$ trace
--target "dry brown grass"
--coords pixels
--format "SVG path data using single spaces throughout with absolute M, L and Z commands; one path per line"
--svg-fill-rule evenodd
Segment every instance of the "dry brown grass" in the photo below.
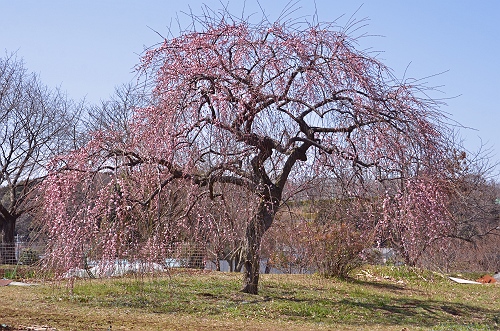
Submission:
M 311 275 L 262 275 L 262 288 L 260 296 L 251 296 L 238 292 L 241 275 L 225 273 L 186 272 L 174 273 L 171 277 L 114 279 L 108 280 L 77 281 L 71 295 L 65 283 L 45 282 L 38 286 L 26 287 L 9 286 L 0 288 L 0 323 L 23 330 L 28 326 L 47 326 L 59 330 L 289 330 L 387 330 L 400 331 L 405 328 L 412 330 L 498 330 L 500 319 L 500 286 L 487 284 L 470 287 L 452 283 L 444 278 L 436 277 L 432 280 L 428 274 L 413 274 L 407 270 L 369 269 L 368 276 L 349 281 L 326 279 Z M 9 329 L 0 326 L 0 331 Z
M 199 316 L 172 313 L 166 314 L 149 313 L 137 308 L 127 309 L 115 308 L 90 307 L 85 305 L 77 305 L 61 298 L 61 302 L 54 302 L 46 298 L 46 292 L 34 287 L 26 288 L 27 287 L 8 286 L 0 289 L 0 323 L 26 330 L 21 326 L 43 326 L 52 327 L 58 330 L 135 330 L 139 331 L 154 330 L 209 330 L 213 331 L 222 330 L 328 330 L 319 326 L 296 325 L 292 322 L 261 320 L 223 320 Z

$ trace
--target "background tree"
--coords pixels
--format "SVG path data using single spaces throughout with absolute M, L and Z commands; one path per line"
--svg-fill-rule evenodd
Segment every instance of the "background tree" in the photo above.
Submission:
M 448 188 L 449 183 L 438 178 L 420 175 L 403 181 L 401 185 L 402 189 L 394 194 L 388 194 L 383 201 L 384 219 L 376 226 L 381 233 L 378 238 L 381 243 L 389 242 L 387 246 L 395 249 L 407 265 L 415 266 L 426 250 L 436 241 L 447 237 L 453 232 L 453 225 L 447 205 L 449 199 Z
M 130 127 L 130 136 L 125 138 L 114 131 L 100 132 L 86 147 L 59 159 L 53 165 L 46 206 L 49 228 L 59 230 L 50 237 L 55 248 L 62 238 L 68 238 L 63 247 L 77 247 L 89 241 L 91 233 L 82 232 L 85 224 L 98 224 L 99 216 L 91 214 L 68 215 L 68 206 L 75 202 L 67 198 L 88 175 L 106 169 L 113 171 L 115 180 L 149 177 L 152 181 L 120 191 L 119 198 L 124 203 L 107 203 L 118 199 L 116 190 L 108 189 L 91 204 L 106 204 L 114 210 L 113 226 L 121 222 L 141 223 L 143 218 L 130 219 L 132 212 L 153 204 L 170 184 L 180 181 L 190 192 L 186 212 L 192 211 L 198 197 L 205 195 L 215 199 L 224 195 L 216 183 L 231 185 L 247 192 L 257 204 L 254 214 L 245 223 L 243 251 L 244 279 L 243 292 L 258 293 L 260 248 L 263 235 L 270 228 L 282 202 L 284 192 L 290 179 L 302 178 L 324 169 L 336 170 L 350 176 L 352 187 L 360 186 L 366 178 L 387 180 L 409 174 L 404 168 L 414 168 L 425 162 L 431 170 L 447 145 L 446 128 L 442 123 L 443 118 L 434 101 L 423 98 L 425 87 L 399 81 L 392 76 L 391 71 L 373 56 L 356 49 L 357 41 L 347 33 L 353 25 L 340 29 L 332 24 L 312 24 L 286 20 L 271 23 L 265 20 L 256 24 L 233 17 L 226 11 L 192 18 L 197 27 L 165 40 L 162 45 L 146 53 L 139 68 L 152 88 L 151 105 L 135 111 Z M 150 193 L 148 198 L 137 199 L 134 190 Z M 119 242 L 111 239 L 110 246 Z
M 14 55 L 7 55 L 0 59 L 0 201 L 0 226 L 1 242 L 4 247 L 1 251 L 0 263 L 15 263 L 14 244 L 16 223 L 20 218 L 27 215 L 35 209 L 34 197 L 37 186 L 46 173 L 44 169 L 45 164 L 52 157 L 71 147 L 74 125 L 74 107 L 59 90 L 51 90 L 42 84 L 37 75 L 28 73 L 24 66 L 23 62 Z
M 493 179 L 494 171 L 496 164 L 491 163 L 491 158 L 487 151 L 480 150 L 474 154 L 463 152 L 454 151 L 449 165 L 453 170 L 453 175 L 450 179 L 451 184 L 450 189 L 452 196 L 449 203 L 449 208 L 455 227 L 455 231 L 450 236 L 467 241 L 472 241 L 490 235 L 500 235 L 499 205 L 497 200 L 500 196 L 498 185 Z
M 456 150 L 451 152 L 447 168 L 451 169 L 447 187 L 448 197 L 446 204 L 450 220 L 450 228 L 446 236 L 430 247 L 433 254 L 426 254 L 421 264 L 429 268 L 439 268 L 449 272 L 453 270 L 476 270 L 486 272 L 494 272 L 500 269 L 500 258 L 497 253 L 497 248 L 500 241 L 500 208 L 499 201 L 500 193 L 498 185 L 493 179 L 495 166 L 492 162 L 487 150 L 481 150 L 475 153 L 460 152 Z
M 127 133 L 130 131 L 129 124 L 136 108 L 144 107 L 148 104 L 143 90 L 136 84 L 132 83 L 128 83 L 115 88 L 115 93 L 107 100 L 102 100 L 98 105 L 90 105 L 87 110 L 87 114 L 85 122 L 85 126 L 89 132 L 93 132 L 103 130 L 111 130 L 120 131 Z

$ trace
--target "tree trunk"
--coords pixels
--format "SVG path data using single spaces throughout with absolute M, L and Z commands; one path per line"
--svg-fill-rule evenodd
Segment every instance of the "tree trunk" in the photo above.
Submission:
M 237 251 L 232 254 L 232 259 L 231 257 L 232 262 L 230 263 L 234 263 L 234 267 L 231 271 L 237 272 L 241 272 L 243 265 L 242 259 L 243 261 L 244 259 L 242 255 L 243 248 L 241 245 L 241 243 L 239 243 L 240 247 L 237 250 Z
M 265 201 L 261 202 L 257 215 L 255 215 L 249 223 L 246 229 L 244 247 L 243 246 L 244 254 L 244 283 L 241 292 L 252 294 L 258 294 L 258 286 L 260 270 L 260 248 L 263 235 L 272 224 L 279 202 L 279 198 L 275 197 L 268 199 L 272 201 Z
M 251 294 L 258 294 L 259 269 L 260 267 L 260 246 L 264 228 L 261 220 L 256 218 L 247 226 L 244 250 L 245 251 L 244 272 L 244 283 L 242 291 L 243 292 Z
M 17 260 L 15 254 L 15 226 L 16 220 L 14 217 L 10 217 L 2 220 L 2 241 L 0 244 L 0 264 L 16 264 Z

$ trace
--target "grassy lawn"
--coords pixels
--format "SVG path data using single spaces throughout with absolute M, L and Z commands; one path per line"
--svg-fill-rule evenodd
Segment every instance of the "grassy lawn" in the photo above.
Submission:
M 254 296 L 240 293 L 241 275 L 228 273 L 175 270 L 169 275 L 98 280 L 76 280 L 72 294 L 65 283 L 43 282 L 40 286 L 26 287 L 9 286 L 0 288 L 0 323 L 12 326 L 46 325 L 59 330 L 325 330 L 452 330 L 500 330 L 500 284 L 475 285 L 457 284 L 438 274 L 402 267 L 365 267 L 351 280 L 325 279 L 315 275 L 261 275 L 260 295 Z

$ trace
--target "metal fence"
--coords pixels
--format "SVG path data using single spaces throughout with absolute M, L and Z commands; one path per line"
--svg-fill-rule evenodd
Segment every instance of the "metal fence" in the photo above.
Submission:
M 0 264 L 16 264 L 31 265 L 37 262 L 45 252 L 45 246 L 44 244 L 29 242 L 17 242 L 13 243 L 0 243 Z

